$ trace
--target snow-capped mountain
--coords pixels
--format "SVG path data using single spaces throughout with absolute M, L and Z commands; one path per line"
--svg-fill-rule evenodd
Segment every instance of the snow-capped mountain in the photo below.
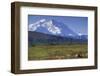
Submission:
M 69 43 L 73 43 L 71 42 L 76 43 L 87 43 L 88 39 L 88 35 L 85 35 L 81 33 L 76 34 L 78 33 L 76 33 L 66 25 L 64 23 L 56 21 L 57 20 L 52 20 L 42 19 L 34 23 L 29 25 L 28 34 L 28 40 L 29 46 L 35 44 L 58 44 Z
M 61 33 L 61 29 L 55 26 L 51 20 L 47 21 L 46 19 L 41 19 L 43 20 L 40 20 L 35 23 L 29 25 L 29 31 L 36 31 L 40 32 L 47 33 L 47 30 L 50 34 L 51 33 L 55 35 L 57 35 Z
M 29 31 L 34 31 L 43 33 L 48 34 L 54 35 L 67 37 L 68 36 L 76 36 L 77 34 L 71 30 L 68 26 L 61 22 L 59 22 L 55 20 L 52 20 L 42 19 L 34 23 L 29 25 Z

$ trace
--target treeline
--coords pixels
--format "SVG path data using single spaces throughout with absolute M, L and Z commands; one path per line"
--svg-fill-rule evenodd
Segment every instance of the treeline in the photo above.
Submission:
M 69 44 L 69 45 L 72 44 L 83 44 L 89 42 L 85 39 L 80 39 L 66 38 L 57 38 L 55 39 L 28 39 L 29 46 L 42 45 L 56 45 Z

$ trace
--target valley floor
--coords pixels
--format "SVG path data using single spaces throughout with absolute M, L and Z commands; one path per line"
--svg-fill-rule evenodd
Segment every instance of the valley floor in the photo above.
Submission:
M 87 44 L 68 44 L 64 45 L 37 45 L 30 47 L 29 46 L 28 53 L 28 60 L 46 60 L 61 59 L 68 59 L 83 58 L 87 58 L 88 57 L 88 53 Z

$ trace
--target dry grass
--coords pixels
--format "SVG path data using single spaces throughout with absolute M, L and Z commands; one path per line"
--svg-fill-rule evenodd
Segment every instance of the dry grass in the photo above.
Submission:
M 66 44 L 67 45 L 38 45 L 31 47 L 29 47 L 28 52 L 28 59 L 31 60 L 44 60 L 59 59 L 66 59 L 81 58 L 87 58 L 88 56 L 87 57 L 88 52 L 87 48 L 87 44 L 74 44 L 70 45 Z

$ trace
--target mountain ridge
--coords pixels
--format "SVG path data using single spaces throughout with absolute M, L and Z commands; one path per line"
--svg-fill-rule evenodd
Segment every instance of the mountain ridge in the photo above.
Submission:
M 71 35 L 77 35 L 73 30 L 68 27 L 68 26 L 61 22 L 59 22 L 53 19 L 48 20 L 44 19 L 43 19 L 39 20 L 39 21 L 29 25 L 29 31 L 34 31 L 43 33 L 48 34 L 56 35 L 61 36 L 66 36 L 64 37 Z

